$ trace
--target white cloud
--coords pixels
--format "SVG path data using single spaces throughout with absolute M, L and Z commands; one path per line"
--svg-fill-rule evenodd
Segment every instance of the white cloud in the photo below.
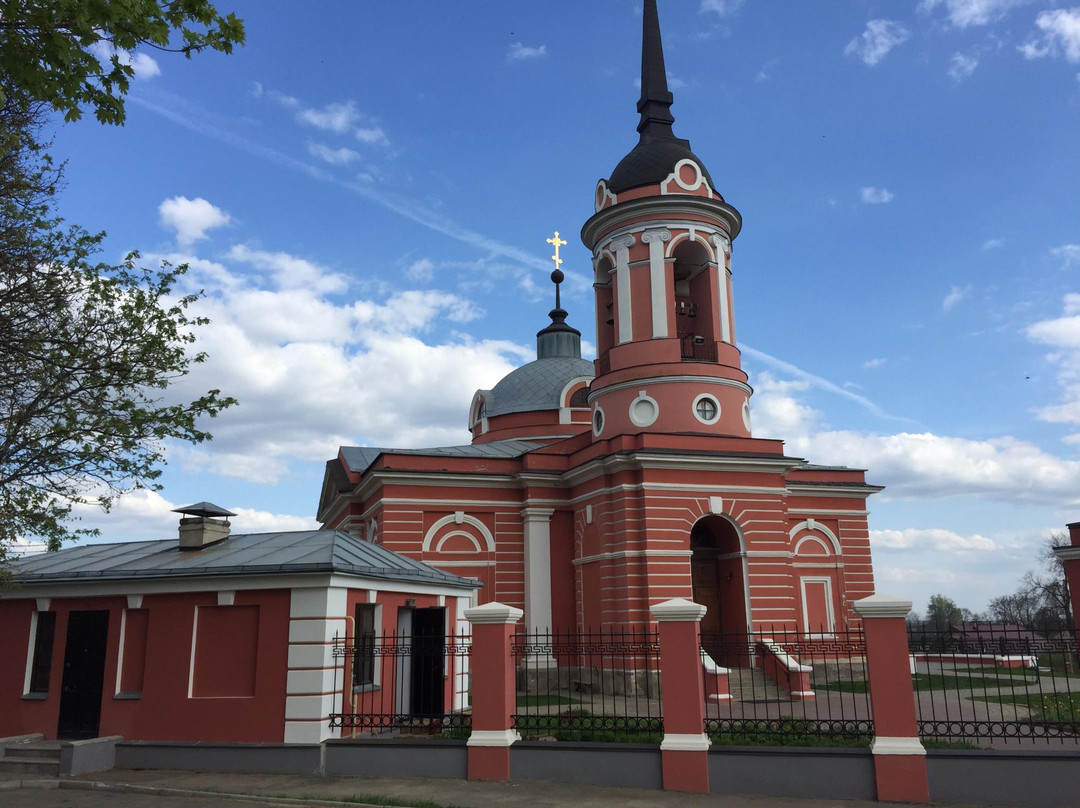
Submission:
M 360 114 L 352 100 L 344 103 L 329 103 L 321 109 L 307 108 L 300 109 L 297 116 L 300 121 L 320 129 L 340 134 L 347 132 L 360 120 Z
M 1041 35 L 1030 40 L 1018 48 L 1027 60 L 1062 54 L 1069 63 L 1080 63 L 1080 7 L 1071 9 L 1056 9 L 1040 13 L 1036 20 L 1036 26 L 1042 31 Z
M 270 272 L 277 287 L 281 289 L 304 289 L 319 293 L 335 293 L 344 291 L 347 287 L 346 277 L 313 262 L 282 252 L 272 252 L 253 249 L 240 243 L 230 248 L 228 256 L 231 260 L 243 263 Z
M 360 127 L 355 130 L 354 135 L 357 140 L 363 143 L 375 145 L 389 143 L 388 138 L 382 128 L 378 127 Z
M 781 62 L 781 57 L 776 57 L 765 62 L 755 76 L 755 82 L 762 83 L 771 80 L 771 70 Z
M 860 197 L 862 202 L 866 204 L 886 204 L 891 202 L 896 196 L 884 187 L 880 188 L 871 186 L 865 186 L 860 188 Z
M 141 540 L 156 540 L 176 538 L 180 517 L 172 510 L 191 503 L 169 501 L 158 492 L 142 489 L 130 492 L 114 501 L 107 519 L 103 519 L 101 510 L 98 506 L 90 504 L 74 506 L 73 512 L 85 526 L 94 526 L 95 522 L 102 521 L 104 525 L 101 537 L 94 541 Z M 279 531 L 308 530 L 317 528 L 318 524 L 312 517 L 273 513 L 240 507 L 237 503 L 217 502 L 221 506 L 237 514 L 230 519 L 232 533 L 249 533 Z M 207 498 L 213 500 L 213 491 L 208 489 Z
M 309 153 L 329 164 L 334 165 L 346 165 L 359 159 L 360 155 L 356 152 L 344 147 L 334 149 L 324 144 L 318 143 L 309 143 L 308 148 Z
M 439 290 L 401 290 L 340 302 L 326 296 L 345 282 L 336 273 L 298 256 L 235 245 L 227 254 L 227 266 L 201 262 L 193 266 L 186 283 L 216 289 L 213 295 L 195 303 L 196 314 L 208 317 L 211 323 L 199 330 L 197 347 L 209 357 L 167 392 L 178 401 L 212 387 L 239 398 L 240 404 L 209 423 L 215 441 L 195 448 L 169 444 L 169 461 L 185 472 L 224 475 L 271 485 L 288 475 L 295 461 L 322 461 L 333 456 L 339 445 L 363 444 L 408 447 L 468 443 L 465 413 L 474 390 L 490 387 L 517 365 L 532 358 L 530 350 L 506 341 L 473 339 L 453 332 L 458 325 L 472 321 L 484 314 L 475 303 L 459 295 Z M 232 277 L 222 285 L 207 284 L 223 272 Z M 434 332 L 450 336 L 426 337 Z
M 975 70 L 978 64 L 978 59 L 973 56 L 964 54 L 957 52 L 951 58 L 948 74 L 952 79 L 958 83 L 971 76 Z
M 851 40 L 845 48 L 845 55 L 855 56 L 869 66 L 873 66 L 879 63 L 894 48 L 908 40 L 910 33 L 902 24 L 892 20 L 876 19 L 868 22 L 865 31 Z
M 114 57 L 119 64 L 129 66 L 133 69 L 135 80 L 146 80 L 161 75 L 160 67 L 154 58 L 144 53 L 137 53 L 133 54 L 126 50 L 113 47 L 110 43 L 100 40 L 89 47 L 91 52 L 103 67 L 107 66 Z
M 513 42 L 510 46 L 506 56 L 507 60 L 512 61 L 528 60 L 543 57 L 547 55 L 546 45 L 542 44 L 538 46 L 526 46 L 519 42 Z
M 139 80 L 144 80 L 155 77 L 161 74 L 160 67 L 155 59 L 144 53 L 136 53 L 131 58 L 131 63 L 135 73 L 135 78 Z
M 949 22 L 954 26 L 960 28 L 986 25 L 1000 20 L 1013 8 L 1030 2 L 1030 0 L 923 0 L 918 7 L 920 11 L 929 12 L 940 6 L 944 7 Z
M 955 496 L 972 496 L 1016 504 L 1037 504 L 1071 508 L 1080 507 L 1080 462 L 1059 458 L 1028 442 L 1007 436 L 979 440 L 920 432 L 880 434 L 830 429 L 823 421 L 822 414 L 799 399 L 812 386 L 804 381 L 783 381 L 761 373 L 754 379 L 757 390 L 752 400 L 755 436 L 785 438 L 786 453 L 830 465 L 851 465 L 869 469 L 868 481 L 886 486 L 885 498 L 932 500 Z M 1080 420 L 1080 392 L 1078 388 L 1076 417 Z M 1080 322 L 1076 338 L 1080 345 Z
M 962 288 L 957 286 L 953 285 L 948 293 L 942 301 L 942 311 L 949 312 L 970 294 L 973 288 L 969 285 Z
M 907 528 L 902 530 L 870 530 L 871 547 L 886 547 L 892 549 L 930 549 L 935 551 L 955 553 L 969 551 L 997 551 L 998 545 L 992 540 L 978 534 L 964 536 L 949 530 L 932 528 L 928 529 Z
M 229 214 L 202 198 L 189 199 L 183 196 L 177 196 L 164 200 L 159 206 L 159 220 L 162 226 L 176 230 L 176 241 L 182 246 L 189 246 L 196 241 L 207 238 L 208 231 L 227 225 L 232 221 Z
M 863 362 L 862 367 L 865 369 L 870 369 L 872 370 L 881 368 L 888 362 L 887 358 L 873 358 Z
M 416 261 L 409 265 L 405 270 L 405 276 L 411 280 L 425 282 L 433 279 L 435 266 L 430 259 L 424 258 Z
M 1040 419 L 1055 423 L 1080 424 L 1080 293 L 1069 293 L 1063 298 L 1063 316 L 1034 323 L 1026 329 L 1025 335 L 1033 342 L 1051 347 L 1054 351 L 1046 357 L 1057 369 L 1057 380 L 1062 389 L 1063 398 L 1060 403 L 1038 409 L 1037 414 Z M 1071 436 L 1065 440 L 1071 442 Z
M 985 240 L 982 246 L 982 250 L 991 250 L 999 248 L 1005 244 L 1005 240 L 1000 238 L 992 238 Z
M 743 4 L 745 0 L 702 0 L 699 10 L 700 13 L 714 13 L 721 17 L 725 17 L 737 13 Z
M 1061 259 L 1063 268 L 1068 269 L 1080 267 L 1080 244 L 1067 244 L 1051 249 L 1051 254 Z

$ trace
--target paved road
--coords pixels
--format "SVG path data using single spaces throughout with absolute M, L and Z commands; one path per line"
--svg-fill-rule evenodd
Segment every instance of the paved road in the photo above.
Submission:
M 880 808 L 884 804 L 875 802 L 712 795 L 690 795 L 667 792 L 540 782 L 485 783 L 454 780 L 368 778 L 325 778 L 288 775 L 244 775 L 149 771 L 110 771 L 79 778 L 80 785 L 98 781 L 118 789 L 126 785 L 144 789 L 173 789 L 238 792 L 249 796 L 242 802 L 222 796 L 168 795 L 99 789 L 0 790 L 0 804 L 5 808 L 199 808 L 260 806 L 282 808 L 282 798 L 334 801 L 348 800 L 352 806 L 371 795 L 398 800 L 400 805 L 424 804 L 449 808 L 660 808 Z M 278 798 L 271 801 L 259 800 L 259 795 Z

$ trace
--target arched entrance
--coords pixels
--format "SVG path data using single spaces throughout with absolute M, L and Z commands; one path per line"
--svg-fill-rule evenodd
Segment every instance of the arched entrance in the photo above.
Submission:
M 692 588 L 694 601 L 708 608 L 701 624 L 702 644 L 715 662 L 723 666 L 737 666 L 743 661 L 745 650 L 737 654 L 735 650 L 744 647 L 747 622 L 742 549 L 737 529 L 731 521 L 719 515 L 709 515 L 699 520 L 692 528 L 690 539 L 692 554 Z

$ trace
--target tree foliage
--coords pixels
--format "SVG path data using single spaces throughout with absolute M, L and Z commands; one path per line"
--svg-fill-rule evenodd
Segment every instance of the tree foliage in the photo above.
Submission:
M 963 611 L 952 599 L 940 594 L 934 594 L 929 600 L 925 620 L 926 624 L 935 631 L 947 631 L 950 627 L 961 625 L 963 621 Z
M 188 402 L 166 397 L 166 389 L 205 357 L 189 350 L 196 328 L 206 322 L 187 313 L 196 295 L 178 295 L 174 288 L 186 269 L 165 264 L 156 270 L 139 267 L 135 253 L 115 267 L 96 260 L 103 236 L 65 225 L 55 212 L 55 199 L 63 168 L 54 166 L 39 138 L 44 106 L 9 88 L 0 111 L 0 132 L 7 147 L 0 156 L 0 554 L 17 537 L 39 537 L 53 547 L 83 531 L 69 527 L 72 504 L 96 502 L 107 508 L 116 495 L 136 487 L 157 487 L 166 439 L 176 439 L 198 443 L 211 436 L 198 425 L 202 416 L 213 416 L 235 402 L 214 389 Z
M 1054 533 L 1042 543 L 1039 557 L 1043 571 L 1028 570 L 1024 575 L 1018 587 L 1014 593 L 997 597 L 990 601 L 989 612 L 991 619 L 1002 622 L 1017 623 L 1033 629 L 1068 629 L 1073 623 L 1071 598 L 1062 562 L 1054 552 L 1055 548 L 1069 545 L 1068 537 L 1062 533 Z
M 122 124 L 125 119 L 124 98 L 134 74 L 129 52 L 141 47 L 190 55 L 208 49 L 229 53 L 244 42 L 244 24 L 233 14 L 221 15 L 209 0 L 0 0 L 0 75 L 6 78 L 0 89 L 0 101 L 7 88 L 17 87 L 34 99 L 45 100 L 69 121 L 80 119 L 83 105 L 92 107 L 101 123 Z

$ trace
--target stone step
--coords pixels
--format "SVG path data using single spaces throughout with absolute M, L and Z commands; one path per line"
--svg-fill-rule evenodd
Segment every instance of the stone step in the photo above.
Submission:
M 5 748 L 3 757 L 31 758 L 59 761 L 61 750 L 59 742 L 40 742 L 38 743 L 28 743 L 14 744 Z
M 23 775 L 59 776 L 60 760 L 51 760 L 43 758 L 29 757 L 25 758 L 5 756 L 0 759 L 0 776 L 16 774 Z

